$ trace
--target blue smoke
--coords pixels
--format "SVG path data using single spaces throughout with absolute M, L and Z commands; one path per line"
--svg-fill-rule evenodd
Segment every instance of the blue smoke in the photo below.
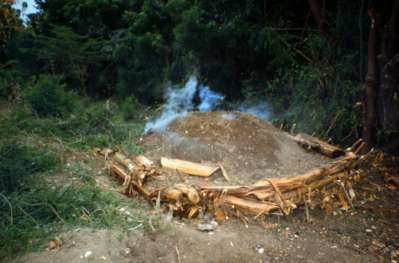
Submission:
M 268 120 L 270 115 L 270 111 L 268 105 L 265 103 L 258 103 L 260 104 L 252 105 L 246 105 L 244 104 L 239 107 L 238 111 L 246 113 L 257 117 L 264 120 Z
M 224 99 L 224 96 L 219 93 L 212 91 L 209 87 L 205 86 L 200 86 L 199 93 L 200 100 L 201 102 L 198 107 L 199 112 L 206 112 L 214 110 Z
M 165 130 L 169 124 L 177 118 L 184 116 L 188 111 L 193 111 L 193 106 L 192 102 L 198 83 L 196 77 L 190 77 L 190 78 L 182 89 L 176 89 L 168 88 L 165 95 L 166 103 L 163 110 L 161 114 L 157 119 L 147 122 L 145 126 L 144 131 L 146 133 L 149 131 L 158 131 L 160 132 Z

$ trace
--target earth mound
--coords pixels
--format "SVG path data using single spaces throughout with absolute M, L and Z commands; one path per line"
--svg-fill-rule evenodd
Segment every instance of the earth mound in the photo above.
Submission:
M 154 132 L 147 135 L 142 139 L 141 144 L 145 151 L 145 155 L 150 158 L 157 159 L 161 157 L 177 158 L 195 162 L 222 164 L 231 179 L 231 184 L 249 184 L 266 177 L 293 176 L 303 173 L 313 168 L 318 167 L 329 162 L 328 158 L 306 151 L 290 138 L 288 134 L 274 127 L 269 123 L 254 116 L 238 112 L 215 111 L 217 112 L 192 112 L 172 122 L 164 132 Z M 212 177 L 213 183 L 226 183 L 221 177 Z

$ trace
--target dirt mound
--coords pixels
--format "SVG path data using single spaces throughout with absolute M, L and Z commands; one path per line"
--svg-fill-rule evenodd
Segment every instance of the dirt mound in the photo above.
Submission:
M 330 160 L 317 154 L 307 152 L 299 146 L 285 133 L 274 127 L 269 123 L 253 116 L 238 112 L 228 112 L 219 111 L 207 113 L 193 112 L 181 118 L 177 119 L 162 133 L 156 132 L 145 136 L 140 144 L 145 150 L 145 155 L 151 158 L 158 159 L 163 156 L 165 157 L 178 158 L 196 162 L 206 162 L 219 163 L 223 165 L 234 184 L 249 184 L 265 177 L 294 176 L 326 163 Z M 215 184 L 220 179 L 216 178 Z

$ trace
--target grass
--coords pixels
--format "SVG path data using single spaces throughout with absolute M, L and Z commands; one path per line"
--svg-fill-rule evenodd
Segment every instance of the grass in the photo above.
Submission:
M 124 229 L 134 228 L 140 224 L 147 228 L 148 221 L 145 216 L 135 213 L 130 217 L 120 210 L 123 208 L 131 210 L 137 210 L 137 204 L 121 196 L 117 193 L 105 191 L 94 185 L 50 187 L 46 185 L 37 186 L 22 194 L 19 193 L 7 196 L 2 195 L 1 212 L 4 215 L 0 221 L 0 259 L 41 247 L 58 232 L 76 227 L 107 228 L 112 228 L 116 227 Z
M 67 116 L 61 117 L 48 116 L 40 117 L 34 114 L 27 105 L 8 106 L 10 110 L 4 111 L 0 118 L 0 172 L 0 259 L 9 258 L 28 251 L 43 247 L 57 233 L 78 227 L 131 229 L 140 225 L 145 229 L 152 229 L 145 214 L 139 211 L 143 208 L 137 203 L 117 193 L 101 189 L 96 184 L 95 177 L 100 175 L 84 159 L 75 158 L 71 161 L 71 153 L 81 152 L 85 156 L 89 155 L 94 147 L 104 147 L 119 148 L 130 154 L 142 154 L 142 149 L 135 144 L 144 129 L 143 110 L 132 119 L 132 109 L 125 103 L 121 110 L 115 103 L 81 101 L 87 104 L 82 112 L 74 112 Z M 65 178 L 78 178 L 79 184 L 60 184 L 50 178 L 60 174 Z M 124 113 L 122 109 L 128 109 L 129 113 Z M 124 211 L 133 211 L 129 215 Z

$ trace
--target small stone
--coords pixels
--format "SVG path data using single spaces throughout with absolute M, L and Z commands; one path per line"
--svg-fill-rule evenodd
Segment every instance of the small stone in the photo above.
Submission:
M 373 231 L 371 229 L 367 229 L 365 230 L 367 233 L 371 233 Z
M 261 245 L 257 245 L 255 248 L 256 250 L 259 254 L 263 254 L 264 253 L 264 249 Z
M 88 250 L 90 251 L 86 251 L 84 255 L 84 258 L 88 258 L 88 257 L 92 256 L 93 252 L 92 254 L 92 251 Z
M 200 224 L 197 225 L 197 230 L 204 232 L 207 232 L 214 231 L 218 225 L 219 224 L 215 221 L 213 219 L 210 223 Z

